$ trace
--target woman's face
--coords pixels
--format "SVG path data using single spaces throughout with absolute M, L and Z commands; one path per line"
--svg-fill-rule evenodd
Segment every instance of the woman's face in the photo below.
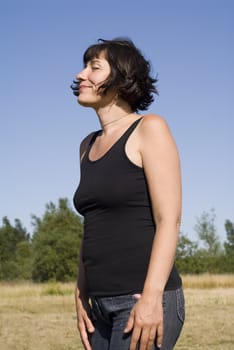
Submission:
M 108 101 L 112 100 L 115 95 L 114 93 L 103 95 L 98 90 L 101 85 L 108 80 L 109 75 L 110 77 L 111 70 L 110 66 L 108 62 L 102 53 L 98 58 L 94 58 L 86 64 L 85 68 L 79 73 L 78 72 L 77 78 L 80 82 L 79 87 L 79 92 L 78 101 L 81 105 L 86 106 L 97 108 L 102 105 L 108 103 Z

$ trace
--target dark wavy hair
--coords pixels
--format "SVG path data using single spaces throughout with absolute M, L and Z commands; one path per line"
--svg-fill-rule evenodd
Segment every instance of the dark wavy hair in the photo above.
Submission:
M 147 110 L 149 106 L 154 100 L 153 93 L 158 94 L 158 91 L 155 85 L 159 79 L 150 77 L 151 67 L 149 62 L 145 59 L 140 51 L 130 39 L 115 38 L 117 39 L 109 40 L 99 39 L 97 44 L 91 45 L 85 52 L 83 58 L 84 65 L 95 58 L 98 58 L 102 52 L 103 53 L 111 68 L 111 72 L 109 78 L 100 88 L 100 93 L 105 94 L 110 90 L 115 90 L 120 98 L 128 103 L 133 111 Z

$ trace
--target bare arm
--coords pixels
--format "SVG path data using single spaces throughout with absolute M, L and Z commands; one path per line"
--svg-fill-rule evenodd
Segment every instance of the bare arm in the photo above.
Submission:
M 89 298 L 87 293 L 86 282 L 85 272 L 83 263 L 82 259 L 83 239 L 80 250 L 80 254 L 78 270 L 77 284 L 75 290 L 75 297 L 77 317 L 77 327 L 79 331 L 81 338 L 83 344 L 86 350 L 91 350 L 91 348 L 88 337 L 88 333 L 94 332 L 94 327 L 90 319 L 90 311 Z M 93 134 L 89 134 L 82 142 L 80 148 L 80 159 L 82 159 L 86 151 L 91 138 Z
M 146 116 L 139 128 L 140 150 L 143 167 L 145 172 L 152 204 L 152 209 L 156 226 L 156 233 L 152 248 L 149 266 L 141 298 L 138 301 L 132 311 L 125 331 L 133 330 L 132 338 L 130 350 L 135 350 L 137 342 L 140 340 L 140 350 L 151 350 L 156 334 L 157 336 L 157 345 L 161 345 L 163 334 L 163 322 L 162 295 L 174 261 L 178 236 L 181 213 L 181 191 L 180 164 L 177 149 L 166 122 L 160 117 L 153 115 Z
M 87 294 L 86 287 L 85 273 L 83 264 L 81 256 L 82 256 L 82 249 L 81 247 L 80 255 L 79 270 L 78 274 L 77 285 L 75 289 L 75 297 L 77 317 L 77 327 L 79 331 L 82 342 L 86 350 L 91 350 L 91 348 L 88 337 L 88 333 L 90 333 L 94 332 L 94 327 L 91 321 L 90 316 L 90 310 L 89 299 Z
M 142 136 L 148 141 L 144 143 L 142 151 L 143 166 L 145 171 L 150 193 L 152 203 L 153 213 L 157 229 L 153 245 L 149 268 L 144 288 L 143 293 L 149 295 L 158 291 L 163 292 L 166 283 L 168 278 L 174 261 L 181 217 L 181 186 L 180 163 L 177 149 L 168 127 L 164 120 L 153 117 L 147 120 L 148 125 L 142 125 Z

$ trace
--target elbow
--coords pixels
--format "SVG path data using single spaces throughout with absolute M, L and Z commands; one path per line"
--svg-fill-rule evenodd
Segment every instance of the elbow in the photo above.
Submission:
M 172 232 L 179 234 L 180 229 L 181 225 L 181 214 L 179 213 L 178 215 L 174 216 L 161 216 L 156 218 L 156 223 L 157 231 L 162 228 L 164 229 L 168 228 Z

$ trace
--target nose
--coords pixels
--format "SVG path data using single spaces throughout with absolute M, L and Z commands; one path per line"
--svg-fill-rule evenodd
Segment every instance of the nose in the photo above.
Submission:
M 79 72 L 76 77 L 78 79 L 76 80 L 82 81 L 87 79 L 87 77 L 86 68 L 85 68 Z
M 76 79 L 74 80 L 72 85 L 70 86 L 73 91 L 73 93 L 75 96 L 79 96 L 79 86 L 81 81 L 84 81 L 88 79 L 88 71 L 86 66 L 84 69 L 83 67 L 83 71 L 82 69 L 76 76 Z
M 85 80 L 86 79 L 87 79 L 85 75 L 85 68 L 77 74 L 75 80 L 73 80 L 73 82 L 71 86 L 70 86 L 72 90 L 74 95 L 77 96 L 79 96 L 79 88 L 80 82 Z

